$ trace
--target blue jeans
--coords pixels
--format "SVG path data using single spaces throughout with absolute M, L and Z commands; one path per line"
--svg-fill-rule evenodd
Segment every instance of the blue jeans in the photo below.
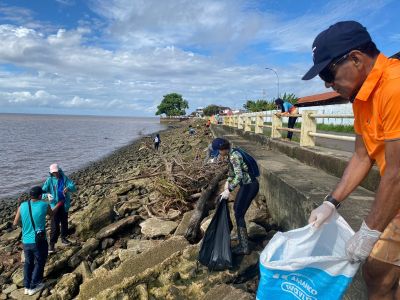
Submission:
M 39 246 L 38 247 L 35 243 L 31 244 L 23 244 L 24 253 L 25 257 L 24 270 L 24 287 L 30 289 L 34 289 L 37 285 L 41 283 L 43 279 L 44 269 L 48 254 L 48 246 L 47 241 Z

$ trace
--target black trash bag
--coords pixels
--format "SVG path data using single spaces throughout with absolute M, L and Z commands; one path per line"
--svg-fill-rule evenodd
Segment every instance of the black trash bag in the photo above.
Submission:
M 233 227 L 230 216 L 226 198 L 218 201 L 218 205 L 215 213 L 205 233 L 199 253 L 198 261 L 205 266 L 207 266 L 209 270 L 224 270 L 232 267 L 232 258 L 230 233 Z

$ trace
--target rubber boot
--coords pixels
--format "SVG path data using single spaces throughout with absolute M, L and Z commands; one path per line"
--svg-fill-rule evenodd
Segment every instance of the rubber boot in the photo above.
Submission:
M 233 249 L 233 253 L 239 255 L 246 255 L 250 253 L 249 244 L 248 238 L 247 229 L 246 227 L 237 227 L 237 229 L 239 244 L 237 247 Z

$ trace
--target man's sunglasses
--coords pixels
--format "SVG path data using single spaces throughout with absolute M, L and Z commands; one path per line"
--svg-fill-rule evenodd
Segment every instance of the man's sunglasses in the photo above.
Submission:
M 348 53 L 343 56 L 335 60 L 325 68 L 319 73 L 319 77 L 324 81 L 328 83 L 332 83 L 335 79 L 335 71 L 336 67 L 342 63 L 349 57 L 350 53 Z

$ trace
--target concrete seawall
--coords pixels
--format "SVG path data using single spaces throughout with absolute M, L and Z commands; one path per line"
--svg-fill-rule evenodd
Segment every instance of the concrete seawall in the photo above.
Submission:
M 285 231 L 306 225 L 308 217 L 312 209 L 320 204 L 325 196 L 336 186 L 350 156 L 349 153 L 319 148 L 302 148 L 296 144 L 271 139 L 263 135 L 241 131 L 235 128 L 224 126 L 212 126 L 214 136 L 224 137 L 230 140 L 234 146 L 238 146 L 246 150 L 255 157 L 259 165 L 261 174 L 260 179 L 260 193 L 265 197 L 270 214 L 276 223 Z M 358 230 L 362 221 L 367 214 L 374 198 L 373 192 L 379 181 L 379 175 L 375 169 L 370 172 L 369 176 L 363 183 L 363 187 L 358 187 L 338 210 L 354 230 Z M 359 271 L 344 299 L 360 300 L 367 299 L 366 288 Z

